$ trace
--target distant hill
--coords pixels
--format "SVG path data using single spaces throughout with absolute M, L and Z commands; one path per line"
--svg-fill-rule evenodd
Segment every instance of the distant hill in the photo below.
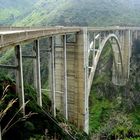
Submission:
M 35 2 L 36 4 L 37 0 L 0 0 L 0 25 L 10 25 L 14 23 L 18 18 L 25 18 L 27 14 L 28 15 L 31 11 L 31 10 L 33 7 L 33 6 Z
M 84 0 L 21 0 L 23 1 L 18 0 L 12 1 L 8 0 L 4 0 L 5 4 L 0 3 L 0 7 L 4 6 L 5 10 L 9 12 L 8 16 L 3 16 L 7 12 L 1 13 L 0 11 L 0 19 L 4 18 L 4 20 L 0 20 L 0 25 L 1 23 L 12 24 L 18 26 L 37 26 L 35 25 L 54 26 L 58 25 L 67 26 L 97 26 L 118 25 L 135 25 L 139 26 L 140 22 L 140 1 L 138 0 Z M 7 22 L 3 22 L 6 21 L 7 19 Z

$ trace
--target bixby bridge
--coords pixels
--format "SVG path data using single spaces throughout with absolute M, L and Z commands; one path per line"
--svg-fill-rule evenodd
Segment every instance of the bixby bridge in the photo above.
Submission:
M 39 40 L 46 37 L 49 41 L 46 45 L 47 50 L 50 54 L 49 61 L 49 87 L 50 95 L 52 103 L 52 111 L 55 117 L 57 108 L 63 114 L 65 118 L 77 126 L 78 128 L 83 130 L 88 133 L 89 121 L 89 103 L 88 103 L 91 86 L 93 81 L 97 65 L 102 51 L 108 42 L 112 46 L 113 54 L 112 78 L 112 82 L 116 85 L 125 85 L 128 79 L 129 79 L 130 63 L 131 54 L 133 42 L 136 39 L 140 37 L 140 27 L 122 27 L 116 26 L 114 27 L 103 27 L 99 28 L 87 27 L 53 27 L 49 28 L 41 27 L 43 28 L 5 27 L 0 27 L 0 51 L 9 48 L 14 47 L 16 60 L 15 65 L 8 65 L 0 64 L 0 68 L 14 69 L 16 73 L 15 75 L 16 79 L 16 91 L 19 95 L 20 105 L 25 105 L 23 66 L 22 59 L 24 57 L 34 60 L 34 86 L 36 90 L 37 94 L 37 101 L 38 105 L 42 106 L 42 92 L 40 66 L 40 49 Z M 33 55 L 31 56 L 22 56 L 22 46 L 31 42 L 35 42 L 33 44 Z M 23 107 L 23 113 L 25 110 Z

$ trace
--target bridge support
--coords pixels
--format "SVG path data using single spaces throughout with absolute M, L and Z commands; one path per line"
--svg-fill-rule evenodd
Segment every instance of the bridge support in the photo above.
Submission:
M 33 59 L 34 63 L 34 86 L 36 90 L 37 94 L 37 102 L 39 106 L 42 106 L 42 100 L 41 87 L 41 83 L 40 68 L 40 55 L 39 44 L 39 40 L 35 40 L 34 43 L 33 49 L 33 53 L 35 57 L 34 61 Z
M 122 56 L 122 64 L 124 65 L 121 65 L 121 60 L 118 54 L 119 52 L 116 51 L 117 46 L 116 46 L 117 44 L 112 42 L 112 47 L 113 49 L 114 47 L 113 52 L 115 60 L 113 64 L 113 75 L 112 80 L 115 85 L 125 85 L 129 78 L 130 65 L 130 61 L 132 48 L 132 32 L 129 30 L 123 30 L 125 31 L 120 31 L 119 35 L 118 36 L 120 43 L 121 47 L 121 51 L 120 49 Z M 122 70 L 123 68 L 123 72 Z
M 51 83 L 51 91 L 52 105 L 52 112 L 55 117 L 56 115 L 56 86 L 55 71 L 55 38 L 53 35 L 50 39 L 49 37 L 49 41 L 51 48 L 51 52 L 50 61 L 51 65 L 50 63 L 51 69 L 50 67 L 50 72 L 51 78 L 50 76 L 51 81 L 50 79 Z
M 89 47 L 88 40 L 88 35 L 87 28 L 84 28 L 82 32 L 82 34 L 83 38 L 82 36 L 84 51 L 84 98 L 83 103 L 84 101 L 83 119 L 84 123 L 83 127 L 85 132 L 88 133 L 89 131 L 89 102 L 88 104 L 89 98 L 88 94 L 89 88 L 88 82 L 89 68 L 89 64 L 88 60 L 89 62 L 88 51 Z
M 19 101 L 21 107 L 22 105 L 22 112 L 25 113 L 25 104 L 24 91 L 23 76 L 22 60 L 22 52 L 21 47 L 22 46 L 19 45 L 15 46 L 16 61 L 17 68 L 16 71 L 16 92 L 17 92 L 19 96 Z
M 69 113 L 68 111 L 69 120 L 76 125 L 79 129 L 83 130 L 88 133 L 88 98 L 87 94 L 86 96 L 87 90 L 87 68 L 88 70 L 87 61 L 87 51 L 86 51 L 88 46 L 87 45 L 87 32 L 86 30 L 82 30 L 74 35 L 76 36 L 76 41 L 71 44 L 72 43 L 67 43 L 67 62 L 68 80 L 68 107 Z
M 115 39 L 111 39 L 113 40 L 110 40 L 112 46 L 113 54 L 113 58 L 114 62 L 113 60 L 112 75 L 112 81 L 114 85 L 124 85 L 123 72 L 122 59 L 120 53 L 121 49 L 119 52 L 118 45 L 119 44 L 117 44 Z
M 87 32 L 86 30 L 82 31 L 74 34 L 75 38 L 75 41 L 71 42 L 67 42 L 66 35 L 61 35 L 57 36 L 51 41 L 52 46 L 51 59 L 51 69 L 50 73 L 52 76 L 51 80 L 52 92 L 52 100 L 53 112 L 55 116 L 56 114 L 56 109 L 58 109 L 64 116 L 67 119 L 74 124 L 80 129 L 82 130 L 84 129 L 88 134 L 88 122 L 89 118 L 88 105 L 87 87 L 88 69 L 88 61 L 87 42 Z
M 124 30 L 124 45 L 122 46 L 122 50 L 123 64 L 124 71 L 123 75 L 124 75 L 125 82 L 127 82 L 129 78 L 130 64 L 131 51 L 132 47 L 131 44 L 132 46 L 131 42 L 131 38 L 132 40 L 131 35 L 131 31 L 130 30 L 126 30 L 125 32 Z
M 88 104 L 87 88 L 87 73 L 88 69 L 87 64 L 87 41 L 87 31 L 85 30 L 83 31 L 82 29 L 82 31 L 75 34 L 75 42 L 69 43 L 67 43 L 67 81 L 68 99 L 68 117 L 70 121 L 71 122 L 75 124 L 79 129 L 83 130 L 88 133 Z
M 67 91 L 68 93 L 67 82 L 68 78 L 67 77 L 67 52 L 66 35 L 58 35 L 54 37 L 54 43 L 55 43 L 52 47 L 52 78 L 53 76 L 52 81 L 56 81 L 52 83 L 53 89 L 54 90 L 55 88 L 55 91 L 53 91 L 53 98 L 52 96 L 53 102 L 55 99 L 55 103 L 53 103 L 53 107 L 54 109 L 56 105 L 56 108 L 64 115 L 65 119 L 68 119 L 68 98 Z
M 137 34 L 137 39 L 140 39 L 140 31 L 138 29 Z
M 68 118 L 68 100 L 67 87 L 67 51 L 66 46 L 67 48 L 66 39 L 66 35 L 63 35 L 62 41 L 63 41 L 64 55 L 64 100 L 63 98 L 64 102 L 64 115 L 67 120 Z
M 134 31 L 133 36 L 133 41 L 138 39 L 138 31 Z

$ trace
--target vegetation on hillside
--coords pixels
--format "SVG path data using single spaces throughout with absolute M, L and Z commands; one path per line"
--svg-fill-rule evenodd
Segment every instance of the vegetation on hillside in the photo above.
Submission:
M 0 3 L 0 26 L 4 26 L 11 25 L 16 21 L 20 19 L 25 17 L 26 15 L 30 13 L 31 9 L 32 9 L 35 2 L 37 2 L 37 0 L 13 0 L 15 1 L 9 0 L 1 0 Z
M 15 92 L 15 85 L 12 80 L 7 77 L 3 76 L 0 76 L 1 81 L 0 82 L 0 119 L 1 123 L 2 135 L 3 140 L 16 139 L 25 140 L 33 139 L 37 140 L 50 139 L 64 139 L 68 140 L 70 139 L 79 140 L 79 138 L 85 140 L 83 139 L 88 139 L 88 136 L 83 132 L 78 131 L 74 126 L 70 124 L 66 121 L 65 120 L 61 114 L 57 114 L 56 118 L 52 117 L 51 112 L 51 102 L 47 94 L 43 94 L 43 108 L 41 108 L 37 105 L 36 100 L 36 93 L 32 87 L 28 85 L 25 86 L 25 100 L 27 101 L 26 106 L 26 111 L 24 117 L 19 106 L 18 97 L 16 93 Z
M 119 25 L 135 25 L 139 26 L 140 20 L 140 8 L 139 10 L 140 2 L 137 0 L 129 0 L 125 1 L 119 0 L 112 1 L 100 0 L 38 0 L 40 1 L 34 0 L 29 0 L 31 1 L 24 0 L 22 1 L 18 0 L 14 1 L 6 0 L 2 2 L 0 2 L 0 25 L 6 25 L 27 26 L 59 26 L 57 25 L 66 26 L 98 26 Z
M 140 5 L 139 1 L 137 0 L 130 0 L 126 1 L 118 0 L 113 1 L 99 0 L 76 0 L 78 1 L 72 0 L 43 0 L 38 2 L 32 12 L 18 22 L 17 22 L 13 25 L 22 25 L 26 26 L 41 25 L 46 26 L 51 25 L 56 26 L 60 25 L 67 26 L 98 26 L 119 25 L 136 25 L 138 26 L 140 22 L 140 17 L 138 5 Z

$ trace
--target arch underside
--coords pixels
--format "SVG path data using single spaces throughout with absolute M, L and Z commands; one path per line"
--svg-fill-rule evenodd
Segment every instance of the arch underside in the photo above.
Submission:
M 112 82 L 116 85 L 123 85 L 123 79 L 122 81 L 123 73 L 123 64 L 122 59 L 121 46 L 119 40 L 115 34 L 110 34 L 99 42 L 99 48 L 97 49 L 93 48 L 93 51 L 97 51 L 96 52 L 93 59 L 93 63 L 89 74 L 88 81 L 88 95 L 90 94 L 90 90 L 92 85 L 93 80 L 97 66 L 98 63 L 103 50 L 106 45 L 107 42 L 109 42 L 112 47 L 114 60 L 113 62 L 112 75 Z M 94 46 L 92 42 L 93 47 Z M 95 44 L 95 41 L 94 42 Z

